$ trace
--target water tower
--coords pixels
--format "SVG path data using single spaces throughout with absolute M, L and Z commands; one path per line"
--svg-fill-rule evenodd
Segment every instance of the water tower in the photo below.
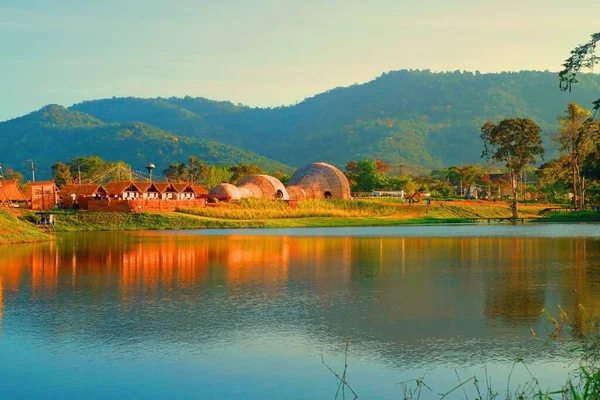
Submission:
M 152 173 L 155 168 L 155 165 L 153 163 L 149 162 L 145 168 L 148 170 L 149 176 L 149 180 L 152 181 Z

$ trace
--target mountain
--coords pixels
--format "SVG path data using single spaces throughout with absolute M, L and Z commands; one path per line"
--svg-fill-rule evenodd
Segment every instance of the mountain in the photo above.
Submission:
M 49 105 L 39 110 L 19 118 L 0 123 L 0 137 L 6 151 L 2 151 L 2 164 L 15 169 L 25 169 L 24 160 L 34 159 L 41 179 L 46 178 L 50 176 L 50 167 L 58 160 L 66 161 L 77 156 L 97 155 L 104 159 L 112 161 L 122 160 L 140 170 L 149 162 L 155 163 L 159 169 L 164 169 L 172 162 L 186 162 L 190 155 L 195 155 L 208 164 L 227 165 L 242 163 L 252 163 L 257 164 L 270 171 L 289 171 L 291 167 L 244 150 L 203 138 L 191 138 L 164 131 L 154 126 L 141 122 L 105 123 L 100 119 L 79 111 L 70 110 L 58 105 Z
M 496 121 L 509 117 L 529 117 L 538 123 L 546 135 L 557 129 L 556 116 L 562 113 L 570 100 L 590 108 L 592 101 L 600 97 L 600 74 L 582 74 L 571 94 L 559 91 L 557 73 L 529 71 L 487 74 L 463 72 L 438 73 L 402 70 L 387 73 L 368 83 L 330 90 L 292 106 L 273 108 L 254 108 L 200 98 L 158 98 L 154 99 L 118 98 L 83 102 L 72 106 L 71 110 L 83 112 L 107 122 L 141 121 L 181 135 L 210 139 L 249 150 L 286 164 L 296 166 L 319 160 L 342 166 L 350 159 L 380 158 L 387 162 L 432 167 L 481 162 L 482 145 L 479 137 L 481 125 L 488 120 Z M 552 157 L 552 149 L 546 137 L 545 141 Z

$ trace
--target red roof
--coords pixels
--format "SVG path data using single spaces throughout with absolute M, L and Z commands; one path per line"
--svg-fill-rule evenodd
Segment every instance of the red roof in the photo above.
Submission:
M 27 200 L 31 200 L 32 196 L 32 188 L 35 187 L 40 187 L 44 188 L 45 193 L 47 188 L 48 190 L 46 191 L 50 192 L 54 192 L 54 193 L 58 192 L 58 189 L 54 181 L 50 180 L 52 181 L 41 181 L 29 182 L 26 184 L 24 194 Z
M 180 193 L 190 189 L 193 191 L 194 191 L 193 187 L 190 184 L 186 183 L 173 183 L 174 188 Z
M 208 191 L 204 186 L 200 185 L 195 185 L 191 187 L 193 188 L 193 189 L 196 194 L 204 195 L 208 194 Z
M 174 186 L 172 183 L 164 182 L 155 182 L 154 184 L 157 189 L 160 193 L 163 193 L 171 189 L 171 192 L 179 192 Z
M 20 188 L 16 180 L 8 180 L 6 181 L 0 181 L 0 201 L 27 201 L 26 197 Z
M 89 185 L 66 185 L 62 187 L 59 191 L 61 195 L 69 195 L 73 194 L 86 196 L 87 195 L 92 196 L 90 195 L 98 194 L 101 192 L 106 192 L 106 190 L 103 186 L 95 184 L 91 184 Z
M 133 186 L 136 189 L 141 192 L 141 191 L 135 183 L 130 181 L 110 181 L 104 186 L 109 194 L 112 195 L 119 195 L 126 191 L 129 187 Z

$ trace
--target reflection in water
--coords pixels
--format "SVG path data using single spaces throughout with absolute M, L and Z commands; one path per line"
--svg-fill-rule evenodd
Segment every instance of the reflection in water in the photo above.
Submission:
M 529 327 L 539 326 L 541 308 L 556 309 L 558 303 L 583 325 L 579 304 L 583 304 L 589 313 L 600 313 L 600 241 L 591 238 L 479 237 L 408 237 L 194 236 L 152 234 L 97 233 L 61 236 L 56 243 L 0 247 L 0 329 L 7 341 L 13 336 L 41 340 L 45 347 L 88 349 L 108 346 L 120 357 L 150 348 L 166 357 L 173 353 L 216 352 L 221 348 L 234 348 L 243 353 L 262 337 L 268 347 L 283 342 L 277 354 L 303 342 L 295 357 L 329 351 L 349 335 L 364 363 L 375 362 L 400 370 L 486 363 L 495 359 L 505 361 L 531 346 L 529 357 L 544 359 L 545 355 L 527 343 Z M 265 357 L 277 357 L 264 349 Z

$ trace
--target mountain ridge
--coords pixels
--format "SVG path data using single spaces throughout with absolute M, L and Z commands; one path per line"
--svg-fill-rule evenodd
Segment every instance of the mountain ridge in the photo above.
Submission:
M 75 157 L 96 155 L 109 161 L 124 161 L 141 169 L 146 163 L 153 161 L 161 170 L 173 162 L 184 162 L 193 154 L 208 163 L 220 165 L 244 163 L 254 163 L 268 170 L 290 171 L 291 167 L 244 150 L 203 138 L 191 138 L 168 132 L 142 122 L 107 123 L 90 115 L 53 104 L 28 114 L 0 124 L 0 136 L 4 144 L 10 144 L 10 151 L 2 151 L 2 164 L 17 170 L 24 170 L 23 161 L 30 159 L 34 159 L 41 178 L 50 177 L 50 168 L 57 160 L 66 161 Z
M 14 169 L 19 169 L 16 158 L 35 159 L 30 150 L 43 145 L 57 156 L 52 161 L 84 155 L 97 148 L 112 159 L 122 155 L 139 164 L 143 158 L 164 163 L 185 161 L 191 153 L 211 163 L 256 162 L 270 170 L 296 167 L 315 161 L 325 161 L 343 168 L 347 161 L 368 158 L 379 158 L 389 163 L 434 168 L 452 165 L 481 163 L 480 127 L 485 121 L 513 117 L 530 117 L 542 127 L 549 159 L 556 153 L 546 136 L 559 128 L 555 116 L 562 114 L 570 100 L 589 108 L 600 92 L 600 74 L 582 74 L 572 93 L 560 92 L 556 73 L 527 71 L 485 74 L 458 71 L 437 73 L 426 70 L 400 70 L 385 73 L 370 82 L 332 89 L 308 98 L 294 105 L 271 108 L 252 107 L 198 97 L 141 98 L 125 97 L 85 101 L 68 107 L 49 105 L 25 116 L 0 123 L 0 134 L 6 142 L 18 147 L 8 155 Z M 133 155 L 123 152 L 123 146 L 128 146 Z M 44 163 L 48 164 L 50 155 L 43 154 Z
M 249 150 L 287 164 L 297 166 L 313 161 L 325 160 L 339 166 L 352 159 L 381 158 L 388 162 L 433 167 L 480 162 L 481 146 L 478 130 L 485 121 L 511 117 L 529 117 L 538 123 L 546 134 L 557 129 L 556 116 L 562 113 L 570 100 L 589 107 L 600 91 L 600 74 L 581 74 L 578 85 L 571 94 L 559 91 L 557 75 L 551 72 L 527 71 L 485 74 L 455 71 L 440 73 L 428 71 L 401 70 L 385 73 L 370 82 L 332 89 L 304 100 L 294 105 L 271 108 L 250 107 L 198 97 L 139 99 L 133 97 L 88 101 L 72 105 L 70 109 L 86 112 L 103 120 L 122 122 L 133 118 L 192 137 L 204 137 Z M 195 117 L 173 121 L 171 117 L 172 107 L 192 113 Z

